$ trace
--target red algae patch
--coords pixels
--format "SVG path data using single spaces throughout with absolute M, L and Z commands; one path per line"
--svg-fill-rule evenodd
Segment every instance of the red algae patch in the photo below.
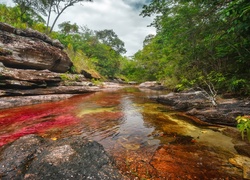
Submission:
M 113 156 L 115 157 L 116 163 L 119 168 L 125 175 L 131 179 L 145 179 L 160 180 L 164 179 L 177 180 L 175 179 L 184 180 L 195 180 L 193 179 L 202 180 L 220 179 L 231 180 L 239 180 L 243 179 L 241 170 L 229 163 L 228 159 L 234 155 L 224 151 L 217 149 L 209 148 L 205 146 L 193 145 L 163 145 L 155 149 L 154 145 L 150 147 L 140 149 L 136 151 L 130 151 L 117 147 L 117 149 L 112 152 Z
M 96 141 L 103 145 L 105 149 L 114 159 L 119 170 L 130 179 L 144 179 L 161 180 L 165 179 L 174 180 L 236 180 L 242 180 L 242 170 L 232 165 L 228 160 L 235 157 L 236 152 L 231 138 L 218 131 L 218 127 L 211 127 L 197 121 L 190 117 L 166 108 L 165 106 L 152 102 L 145 98 L 146 94 L 126 90 L 128 91 L 101 92 L 85 95 L 79 95 L 63 101 L 16 108 L 0 111 L 0 147 L 25 135 L 31 134 L 35 134 L 55 141 L 61 138 L 77 135 Z M 58 151 L 67 152 L 69 157 L 73 152 L 66 147 L 62 146 Z
M 58 128 L 60 129 L 70 125 L 75 124 L 78 120 L 71 111 L 75 108 L 74 101 L 61 101 L 63 102 L 51 103 L 46 103 L 38 105 L 30 106 L 15 108 L 10 109 L 1 111 L 0 128 L 0 146 L 4 145 L 17 139 L 25 135 L 30 134 L 35 134 L 44 133 L 44 132 L 54 128 Z
M 54 128 L 59 129 L 64 128 L 73 124 L 75 124 L 77 123 L 77 119 L 74 117 L 70 115 L 62 115 L 57 117 L 51 118 L 47 118 L 47 120 L 45 121 L 41 121 L 41 118 L 38 122 L 34 120 L 35 121 L 31 124 L 29 121 L 28 125 L 24 126 L 21 125 L 13 128 L 15 128 L 15 130 L 10 130 L 12 131 L 7 134 L 5 134 L 1 133 L 0 138 L 0 146 L 1 146 L 8 143 L 13 141 L 25 135 L 32 134 L 41 134 L 41 135 L 46 132 L 53 131 Z
M 218 155 L 216 151 L 221 151 L 216 149 L 212 149 L 204 146 L 200 146 L 170 145 L 164 145 L 157 150 L 149 163 L 157 170 L 157 177 L 163 179 L 191 179 L 189 180 L 198 179 L 219 179 L 223 177 L 223 179 L 233 179 L 238 180 L 243 178 L 241 176 L 242 172 L 228 162 L 228 159 L 234 155 L 223 152 L 219 153 L 223 155 Z M 227 172 L 225 172 L 225 168 L 229 168 Z

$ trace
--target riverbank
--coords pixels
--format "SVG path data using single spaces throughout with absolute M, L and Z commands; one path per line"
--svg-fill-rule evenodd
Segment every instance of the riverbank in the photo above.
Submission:
M 176 93 L 172 92 L 168 94 L 164 95 L 155 96 L 151 96 L 150 99 L 154 100 L 169 107 L 171 109 L 182 112 L 186 115 L 193 118 L 194 122 L 201 121 L 200 124 L 210 125 L 214 126 L 218 125 L 221 129 L 221 132 L 231 137 L 235 144 L 234 148 L 236 149 L 238 153 L 244 156 L 250 157 L 250 153 L 249 151 L 250 147 L 250 143 L 247 139 L 243 140 L 239 132 L 236 128 L 237 124 L 236 117 L 240 116 L 249 115 L 250 111 L 250 99 L 243 99 L 231 98 L 227 99 L 218 97 L 217 100 L 217 106 L 213 106 L 211 102 L 205 97 L 201 91 L 189 91 L 185 92 Z
M 125 86 L 118 83 L 106 82 L 101 83 L 98 85 L 94 85 L 90 82 L 88 82 L 88 85 L 82 86 L 65 86 L 63 92 L 62 88 L 64 87 L 57 88 L 57 93 L 53 94 L 49 94 L 31 95 L 22 95 L 4 96 L 0 97 L 0 110 L 2 109 L 6 109 L 11 108 L 37 104 L 49 102 L 54 102 L 64 100 L 80 94 L 87 93 L 92 93 L 100 91 L 105 91 L 116 90 L 125 87 Z M 61 89 L 61 94 L 57 94 L 59 90 L 58 89 Z M 48 89 L 44 88 L 43 91 L 48 91 Z M 38 91 L 38 89 L 35 90 Z
M 168 94 L 164 95 L 155 96 L 149 97 L 158 102 L 166 105 L 171 107 L 172 109 L 184 112 L 190 116 L 194 116 L 205 122 L 213 124 L 223 125 L 236 127 L 236 122 L 235 118 L 238 116 L 249 115 L 250 111 L 250 99 L 241 99 L 233 98 L 227 99 L 219 97 L 217 99 L 217 105 L 214 107 L 210 100 L 207 99 L 202 91 L 193 91 L 176 93 L 172 92 Z

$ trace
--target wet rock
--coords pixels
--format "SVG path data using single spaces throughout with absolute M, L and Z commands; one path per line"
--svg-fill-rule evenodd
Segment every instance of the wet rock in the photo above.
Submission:
M 243 178 L 246 179 L 250 179 L 250 158 L 243 156 L 238 155 L 233 158 L 230 158 L 229 161 L 230 163 L 239 168 L 243 170 Z
M 173 109 L 186 112 L 189 115 L 194 116 L 206 122 L 214 124 L 219 124 L 232 126 L 236 126 L 236 122 L 235 118 L 240 115 L 249 114 L 250 110 L 250 101 L 246 100 L 228 99 L 218 100 L 218 105 L 215 107 L 213 107 L 211 102 L 205 97 L 201 91 L 190 91 L 192 92 L 174 93 L 170 93 L 167 95 L 161 95 L 152 97 L 150 98 L 156 101 L 167 105 L 172 107 Z
M 31 69 L 42 70 L 47 69 L 56 72 L 67 72 L 72 65 L 72 63 L 66 53 L 62 51 L 61 46 L 58 42 L 56 43 L 47 36 L 36 31 L 30 29 L 24 30 L 19 30 L 12 27 L 4 23 L 0 23 L 0 60 L 5 66 L 14 68 L 23 69 Z
M 109 82 L 103 82 L 101 85 L 101 87 L 105 89 L 105 90 L 110 89 L 116 90 L 121 88 L 124 87 L 124 86 L 119 83 Z
M 96 142 L 84 139 L 79 136 L 76 136 L 55 141 L 46 140 L 34 135 L 28 135 L 30 136 L 25 136 L 19 139 L 9 146 L 4 149 L 2 153 L 2 159 L 0 162 L 0 178 L 5 179 L 69 179 L 124 179 L 115 166 L 113 160 L 107 154 L 102 146 Z
M 249 152 L 250 148 L 250 144 L 242 144 L 238 145 L 235 145 L 234 147 L 239 154 L 246 156 L 250 158 L 250 150 Z
M 0 178 L 3 179 L 19 179 L 23 177 L 26 171 L 27 166 L 35 157 L 36 151 L 37 153 L 37 148 L 42 142 L 41 138 L 38 137 L 34 135 L 28 135 L 21 138 L 10 146 L 5 149 L 1 155 L 0 168 Z
M 151 97 L 151 99 L 153 99 L 161 103 L 166 104 L 173 107 L 173 108 L 177 110 L 186 111 L 190 110 L 194 108 L 200 109 L 211 106 L 211 104 L 203 95 L 201 91 L 196 91 L 192 92 L 176 93 L 172 92 L 166 95 L 163 95 Z
M 139 84 L 135 81 L 129 81 L 128 84 L 130 85 L 134 85 Z
M 75 95 L 73 94 L 54 94 L 52 95 L 45 95 L 27 96 L 16 96 L 4 97 L 0 98 L 0 109 L 5 109 L 9 108 L 18 107 L 22 106 L 31 105 L 48 102 L 52 102 L 62 100 L 67 99 Z M 1 90 L 0 92 L 1 94 Z
M 95 92 L 99 90 L 99 88 L 98 87 L 86 86 L 59 86 L 57 87 L 48 87 L 44 88 L 28 89 L 24 90 L 10 89 L 5 90 L 4 93 L 8 95 L 13 95 L 17 96 L 26 95 L 24 96 L 31 95 L 40 95 L 57 94 L 78 94 L 82 93 Z
M 241 116 L 247 114 L 249 114 L 250 110 L 250 101 L 248 100 L 224 99 L 222 102 L 218 101 L 218 103 L 217 107 L 208 107 L 203 109 L 192 111 L 188 111 L 187 114 L 198 117 L 199 118 L 204 121 L 215 124 L 220 124 L 224 125 L 233 126 L 235 127 L 237 122 L 235 120 L 237 116 Z

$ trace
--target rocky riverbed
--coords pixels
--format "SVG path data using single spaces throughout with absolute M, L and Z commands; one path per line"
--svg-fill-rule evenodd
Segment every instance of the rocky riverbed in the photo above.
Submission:
M 160 103 L 162 103 L 176 110 L 184 112 L 189 115 L 194 116 L 205 122 L 213 124 L 225 125 L 230 126 L 236 126 L 236 122 L 235 118 L 238 116 L 249 115 L 250 111 L 250 99 L 238 99 L 234 98 L 226 99 L 218 97 L 217 100 L 217 106 L 213 106 L 210 100 L 207 99 L 202 91 L 193 91 L 176 93 L 172 92 L 168 94 L 150 97 L 151 99 L 155 100 Z
M 102 88 L 93 85 L 87 77 L 83 74 L 72 74 L 66 72 L 70 70 L 72 63 L 68 56 L 63 50 L 63 46 L 58 40 L 53 40 L 47 36 L 31 29 L 21 30 L 0 22 L 0 109 L 4 109 L 53 101 L 57 101 L 71 97 L 78 94 L 98 91 Z M 101 145 L 96 142 L 85 139 L 78 136 L 57 140 L 53 139 L 49 140 L 35 135 L 28 135 L 20 138 L 14 142 L 6 145 L 0 149 L 1 154 L 0 169 L 0 179 L 124 179 L 117 170 L 111 157 L 109 157 Z

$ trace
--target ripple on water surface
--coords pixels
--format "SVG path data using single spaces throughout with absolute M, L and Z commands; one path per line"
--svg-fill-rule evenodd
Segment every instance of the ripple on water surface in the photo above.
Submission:
M 121 171 L 131 179 L 139 178 L 143 179 L 241 179 L 241 170 L 231 165 L 228 161 L 236 153 L 230 138 L 220 133 L 217 127 L 206 126 L 193 123 L 191 118 L 167 108 L 163 105 L 158 104 L 148 100 L 147 96 L 156 93 L 153 91 L 142 92 L 137 89 L 124 89 L 124 90 L 109 92 L 100 92 L 76 96 L 64 101 L 10 109 L 0 111 L 0 146 L 10 142 L 18 138 L 27 134 L 37 134 L 46 138 L 50 138 L 54 140 L 65 137 L 75 135 L 85 136 L 102 144 L 105 148 L 114 158 Z

